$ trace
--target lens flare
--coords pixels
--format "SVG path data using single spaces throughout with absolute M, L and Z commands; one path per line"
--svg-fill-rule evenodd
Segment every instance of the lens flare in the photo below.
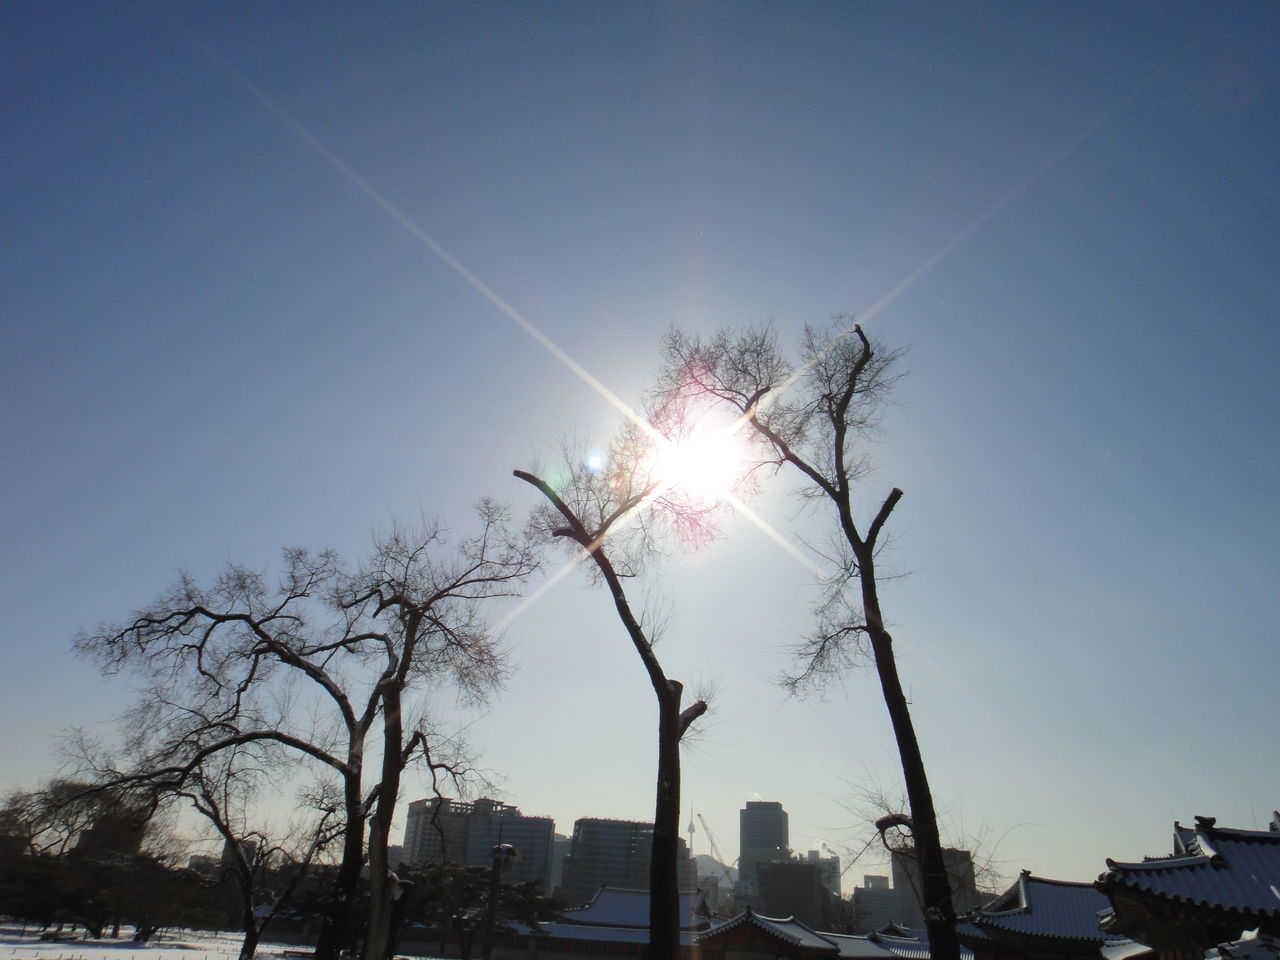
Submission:
M 661 483 L 663 491 L 684 496 L 697 506 L 709 506 L 730 499 L 741 478 L 746 462 L 746 452 L 743 439 L 739 436 L 736 421 L 728 417 L 716 417 L 707 413 L 678 437 L 660 442 L 654 454 L 653 474 Z

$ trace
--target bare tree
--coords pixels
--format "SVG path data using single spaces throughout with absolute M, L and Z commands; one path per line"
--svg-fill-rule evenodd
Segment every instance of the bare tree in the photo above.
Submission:
M 481 697 L 503 678 L 505 661 L 499 639 L 489 630 L 483 611 L 487 601 L 512 596 L 537 564 L 522 535 L 511 532 L 505 509 L 485 500 L 479 506 L 479 533 L 454 541 L 440 525 L 417 531 L 398 530 L 377 540 L 367 561 L 348 569 L 333 552 L 286 551 L 283 575 L 274 587 L 261 572 L 231 565 L 207 588 L 186 575 L 162 598 L 124 625 L 108 625 L 77 639 L 79 649 L 118 670 L 145 677 L 151 685 L 134 726 L 142 738 L 128 753 L 137 760 L 128 770 L 114 771 L 114 783 L 186 783 L 216 755 L 252 744 L 270 744 L 320 766 L 339 784 L 342 826 L 340 864 L 316 950 L 318 960 L 333 960 L 349 945 L 356 894 L 367 844 L 371 893 L 363 956 L 383 960 L 389 933 L 394 883 L 388 868 L 388 839 L 403 770 L 411 763 L 424 764 L 435 773 L 462 777 L 467 765 L 453 740 L 437 737 L 424 717 L 410 715 L 414 687 L 451 681 L 462 696 Z M 365 771 L 367 759 L 377 763 L 372 774 Z
M 0 865 L 0 875 L 26 889 L 26 903 L 8 906 L 43 922 L 80 924 L 96 939 L 110 927 L 112 937 L 118 937 L 122 921 L 135 923 L 135 940 L 149 939 L 163 916 L 172 917 L 181 906 L 176 883 L 164 884 L 175 849 L 174 838 L 162 810 L 163 796 L 153 790 L 97 789 L 75 780 L 55 780 L 39 790 L 11 795 L 0 809 L 0 853 L 7 861 Z
M 898 892 L 903 912 L 893 918 L 898 922 L 916 922 L 911 905 L 918 911 L 922 900 L 919 860 L 912 833 L 908 799 L 900 786 L 891 790 L 871 780 L 858 784 L 849 800 L 841 804 L 848 812 L 863 822 L 865 834 L 853 847 L 845 847 L 844 861 L 846 871 L 873 848 L 876 852 L 875 860 L 893 865 L 900 861 L 907 869 L 895 872 L 895 883 L 903 882 Z M 953 900 L 958 913 L 962 914 L 983 904 L 1005 886 L 1004 862 L 997 857 L 1001 838 L 992 839 L 989 829 L 983 826 L 975 830 L 965 829 L 950 839 L 951 854 L 944 853 Z
M 211 755 L 172 786 L 172 795 L 185 799 L 207 821 L 223 844 L 223 878 L 228 875 L 234 884 L 239 902 L 239 921 L 244 933 L 239 958 L 245 960 L 253 958 L 264 929 L 289 900 L 311 864 L 331 840 L 342 833 L 342 824 L 337 820 L 339 801 L 320 790 L 311 804 L 316 813 L 307 824 L 287 830 L 282 836 L 274 831 L 249 827 L 249 810 L 262 782 L 278 764 L 255 749 L 259 744 L 244 744 Z M 283 864 L 289 867 L 270 888 L 266 878 Z
M 87 830 L 93 826 L 100 802 L 76 802 L 87 790 L 86 784 L 64 779 L 55 779 L 41 789 L 15 791 L 5 797 L 0 813 L 0 831 L 14 852 L 37 856 L 59 856 L 69 853 Z
M 551 507 L 542 514 L 545 533 L 572 543 L 579 556 L 587 559 L 611 595 L 618 616 L 643 665 L 659 706 L 658 753 L 653 841 L 650 868 L 650 960 L 675 960 L 678 952 L 680 923 L 677 868 L 681 783 L 680 742 L 692 724 L 708 709 L 702 698 L 682 708 L 683 684 L 666 675 L 654 651 L 654 640 L 633 609 L 623 585 L 623 578 L 636 572 L 634 566 L 653 545 L 654 523 L 673 523 L 691 533 L 697 526 L 695 515 L 655 473 L 649 451 L 655 440 L 639 428 L 628 424 L 603 463 L 585 467 L 581 458 L 567 457 L 559 489 L 532 473 L 516 469 L 513 475 L 536 488 Z M 621 570 L 606 551 L 607 541 L 620 548 Z
M 867 464 L 857 444 L 876 423 L 882 401 L 894 381 L 895 354 L 877 349 L 859 326 L 839 317 L 831 329 L 805 328 L 797 366 L 780 351 L 773 330 L 724 331 L 707 338 L 674 331 L 668 335 L 659 392 L 668 405 L 684 398 L 710 398 L 729 407 L 749 425 L 762 453 L 760 466 L 795 469 L 805 481 L 802 496 L 835 509 L 836 571 L 818 611 L 817 628 L 800 650 L 800 671 L 784 680 L 794 689 L 844 671 L 866 643 L 870 650 L 893 728 L 910 805 L 910 828 L 921 865 L 923 904 L 933 956 L 938 960 L 958 960 L 959 947 L 954 928 L 954 913 L 930 787 L 879 596 L 876 562 L 883 528 L 903 494 L 894 487 L 872 512 L 860 519 L 854 499 L 861 495 Z

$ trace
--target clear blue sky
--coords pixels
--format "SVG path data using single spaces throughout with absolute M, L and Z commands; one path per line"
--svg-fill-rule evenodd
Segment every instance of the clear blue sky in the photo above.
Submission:
M 0 9 L 3 386 L 0 786 L 31 785 L 53 772 L 57 731 L 111 717 L 128 693 L 70 655 L 71 635 L 147 602 L 182 568 L 206 575 L 228 559 L 265 566 L 283 545 L 333 546 L 357 555 L 372 531 L 426 512 L 458 517 L 478 492 L 533 505 L 510 471 L 569 429 L 603 438 L 616 419 L 604 402 L 404 227 L 413 223 L 619 395 L 637 400 L 654 368 L 662 330 L 773 322 L 785 333 L 849 310 L 887 343 L 910 347 L 909 368 L 877 449 L 869 497 L 901 485 L 890 564 L 909 575 L 885 588 L 936 797 L 956 842 L 984 834 L 1006 871 L 1090 880 L 1104 861 L 1167 851 L 1171 821 L 1201 813 L 1250 827 L 1280 803 L 1275 762 L 1280 446 L 1276 305 L 1280 298 L 1280 9 L 1271 3 L 1190 3 L 114 4 L 13 2 Z M 795 848 L 865 837 L 849 798 L 868 782 L 894 788 L 896 763 L 874 677 L 858 673 L 828 702 L 792 702 L 769 683 L 806 624 L 812 592 L 803 569 L 741 522 L 701 554 L 677 557 L 646 586 L 672 613 L 662 653 L 673 676 L 716 682 L 715 713 L 686 759 L 686 805 L 703 813 L 732 857 L 740 803 L 757 795 L 788 807 Z M 511 626 L 519 673 L 471 732 L 512 803 L 558 818 L 652 815 L 653 696 L 603 597 L 569 579 Z M 790 507 L 768 499 L 761 509 L 785 528 Z

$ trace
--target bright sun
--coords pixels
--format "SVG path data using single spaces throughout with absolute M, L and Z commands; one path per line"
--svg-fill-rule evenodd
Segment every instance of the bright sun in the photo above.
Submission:
M 696 504 L 708 506 L 728 498 L 742 473 L 746 458 L 743 442 L 735 428 L 733 418 L 705 415 L 680 439 L 663 443 L 655 458 L 654 473 L 665 487 L 677 490 Z

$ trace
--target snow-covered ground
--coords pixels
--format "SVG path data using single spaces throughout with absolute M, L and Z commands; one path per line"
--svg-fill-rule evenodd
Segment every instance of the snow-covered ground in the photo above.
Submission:
M 213 932 L 178 930 L 162 932 L 154 941 L 142 945 L 124 940 L 78 940 L 67 942 L 42 941 L 37 928 L 5 924 L 0 926 L 0 960 L 229 960 L 238 956 L 242 936 L 233 932 Z M 278 960 L 286 950 L 296 950 L 296 947 L 279 944 L 264 943 L 259 945 L 257 956 L 263 960 Z

